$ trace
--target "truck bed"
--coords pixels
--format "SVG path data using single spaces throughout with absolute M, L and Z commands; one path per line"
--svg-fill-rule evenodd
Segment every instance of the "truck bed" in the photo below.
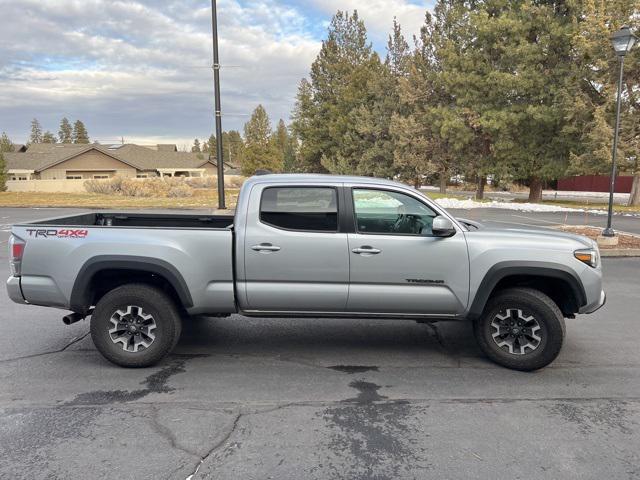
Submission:
M 85 291 L 86 287 L 100 288 L 101 283 L 120 276 L 131 276 L 133 271 L 159 276 L 167 280 L 181 298 L 186 309 L 190 314 L 211 313 L 226 313 L 235 311 L 233 267 L 233 215 L 209 215 L 119 212 L 93 212 L 24 223 L 13 227 L 12 234 L 24 242 L 24 258 L 21 263 L 21 276 L 13 279 L 15 296 L 33 304 L 42 304 L 81 312 L 91 306 L 91 298 Z M 94 271 L 107 271 L 104 278 L 95 276 Z
M 232 227 L 234 219 L 233 215 L 205 215 L 183 214 L 147 213 L 111 212 L 102 212 L 98 213 L 89 213 L 48 219 L 25 224 L 30 225 L 71 226 L 77 227 L 100 226 L 114 227 L 185 228 L 228 229 Z

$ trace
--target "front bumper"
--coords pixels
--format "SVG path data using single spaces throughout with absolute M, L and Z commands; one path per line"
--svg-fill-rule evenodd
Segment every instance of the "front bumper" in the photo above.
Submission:
M 606 304 L 606 295 L 603 289 L 598 300 L 579 309 L 578 313 L 583 314 L 587 314 L 592 313 L 596 311 Z
M 23 296 L 20 284 L 20 277 L 10 276 L 6 283 L 7 291 L 10 298 L 13 302 L 25 304 L 26 302 Z

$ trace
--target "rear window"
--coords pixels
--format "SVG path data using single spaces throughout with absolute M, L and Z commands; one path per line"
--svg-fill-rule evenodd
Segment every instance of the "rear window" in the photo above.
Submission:
M 260 221 L 275 227 L 290 230 L 338 232 L 338 224 L 337 196 L 336 189 L 328 187 L 269 187 L 264 190 L 262 195 L 260 213 Z

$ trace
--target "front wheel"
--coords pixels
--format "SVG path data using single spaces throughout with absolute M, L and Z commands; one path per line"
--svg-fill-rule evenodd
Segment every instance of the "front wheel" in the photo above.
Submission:
M 170 297 L 157 288 L 143 284 L 128 284 L 116 288 L 104 295 L 97 304 L 91 318 L 91 336 L 98 351 L 109 361 L 123 367 L 147 367 L 156 364 L 170 352 L 178 341 L 181 331 L 181 319 L 175 304 Z
M 498 364 L 515 370 L 530 371 L 542 368 L 551 363 L 559 355 L 565 335 L 565 327 L 563 315 L 553 300 L 540 291 L 529 288 L 512 288 L 501 291 L 489 300 L 482 315 L 474 322 L 474 333 L 480 348 L 489 358 Z

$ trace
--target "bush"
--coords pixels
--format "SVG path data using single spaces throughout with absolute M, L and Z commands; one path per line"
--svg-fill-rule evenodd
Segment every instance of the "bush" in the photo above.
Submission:
M 177 185 L 170 188 L 167 193 L 168 197 L 176 198 L 180 197 L 191 197 L 193 194 L 193 190 L 190 186 L 186 184 Z
M 217 184 L 217 177 L 207 176 L 209 177 L 189 177 L 185 179 L 186 184 L 193 188 L 199 189 L 208 188 L 215 188 Z
M 103 194 L 108 194 L 119 193 L 121 183 L 119 177 L 113 177 L 112 179 L 106 180 L 100 180 L 96 179 L 92 180 L 88 180 L 84 182 L 84 187 L 86 191 L 90 193 Z M 118 179 L 117 186 L 114 180 Z
M 130 197 L 189 197 L 193 195 L 195 189 L 217 189 L 217 176 L 197 177 L 153 177 L 140 179 L 115 176 L 109 179 L 101 180 L 100 179 L 84 181 L 85 190 L 90 193 L 113 195 L 114 194 Z M 245 180 L 245 177 L 234 175 L 225 177 L 225 186 L 232 188 L 240 187 Z

